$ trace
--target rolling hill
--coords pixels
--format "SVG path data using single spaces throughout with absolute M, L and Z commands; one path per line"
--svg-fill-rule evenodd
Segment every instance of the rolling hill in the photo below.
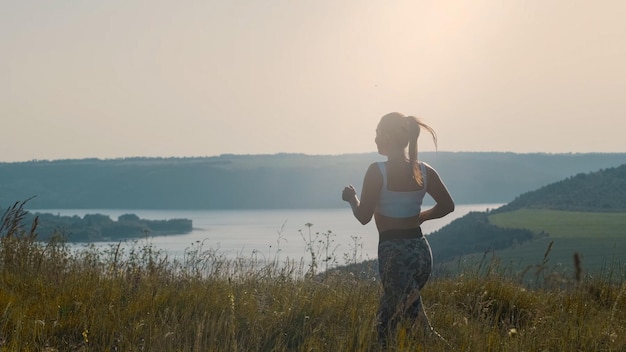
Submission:
M 626 165 L 573 176 L 521 195 L 511 202 L 488 213 L 470 213 L 428 236 L 436 260 L 443 262 L 474 254 L 478 257 L 491 250 L 511 265 L 522 267 L 544 262 L 545 248 L 550 248 L 553 265 L 573 266 L 573 255 L 581 255 L 589 271 L 599 272 L 617 263 L 626 262 Z
M 606 169 L 591 173 L 581 173 L 558 182 L 547 185 L 535 191 L 524 193 L 505 206 L 500 208 L 500 212 L 510 211 L 523 208 L 553 209 L 570 211 L 609 212 L 626 212 L 626 164 L 620 166 Z

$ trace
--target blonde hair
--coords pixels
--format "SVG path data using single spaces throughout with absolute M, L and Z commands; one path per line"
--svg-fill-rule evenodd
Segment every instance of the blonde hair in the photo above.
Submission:
M 398 145 L 406 148 L 408 145 L 408 157 L 412 172 L 412 176 L 420 186 L 423 186 L 423 177 L 418 162 L 418 151 L 417 142 L 422 128 L 426 129 L 431 135 L 436 148 L 437 148 L 437 138 L 435 130 L 417 117 L 411 116 L 406 116 L 397 112 L 392 112 L 382 117 L 379 126 L 383 126 L 386 131 L 392 135 L 393 139 L 397 141 Z

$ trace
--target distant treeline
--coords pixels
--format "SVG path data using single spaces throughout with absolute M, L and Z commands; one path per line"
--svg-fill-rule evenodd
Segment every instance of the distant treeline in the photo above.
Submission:
M 99 214 L 88 214 L 82 217 L 76 216 L 63 216 L 46 213 L 29 213 L 25 219 L 24 223 L 31 224 L 37 216 L 38 221 L 37 232 L 37 240 L 48 241 L 55 235 L 59 235 L 61 240 L 72 242 L 117 241 L 125 239 L 135 239 L 144 237 L 187 233 L 192 231 L 192 220 L 186 219 L 152 220 L 142 219 L 134 214 L 127 214 L 119 216 L 116 222 L 107 215 Z
M 177 158 L 133 158 L 102 160 L 92 159 L 0 163 L 0 208 L 36 196 L 28 203 L 31 209 L 274 209 L 299 208 L 335 208 L 345 206 L 340 198 L 341 189 L 348 184 L 353 184 L 360 190 L 364 173 L 371 162 L 385 160 L 374 153 L 329 156 L 294 154 L 256 155 L 226 155 L 211 157 Z M 571 176 L 626 164 L 626 153 L 604 154 L 593 153 L 579 154 L 535 154 L 456 152 L 423 152 L 419 157 L 436 168 L 447 185 L 457 204 L 496 203 L 508 203 L 519 195 Z

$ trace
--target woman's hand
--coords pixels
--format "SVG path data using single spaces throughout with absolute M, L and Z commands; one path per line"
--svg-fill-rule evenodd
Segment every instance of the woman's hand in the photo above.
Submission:
M 348 185 L 350 186 L 345 187 L 342 193 L 342 200 L 343 200 L 350 203 L 357 198 L 355 189 L 352 185 Z

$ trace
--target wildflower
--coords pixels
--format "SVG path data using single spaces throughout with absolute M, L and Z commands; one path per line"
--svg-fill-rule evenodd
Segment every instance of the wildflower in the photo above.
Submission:
M 231 311 L 234 312 L 235 308 L 235 298 L 234 294 L 230 293 L 228 296 Z

